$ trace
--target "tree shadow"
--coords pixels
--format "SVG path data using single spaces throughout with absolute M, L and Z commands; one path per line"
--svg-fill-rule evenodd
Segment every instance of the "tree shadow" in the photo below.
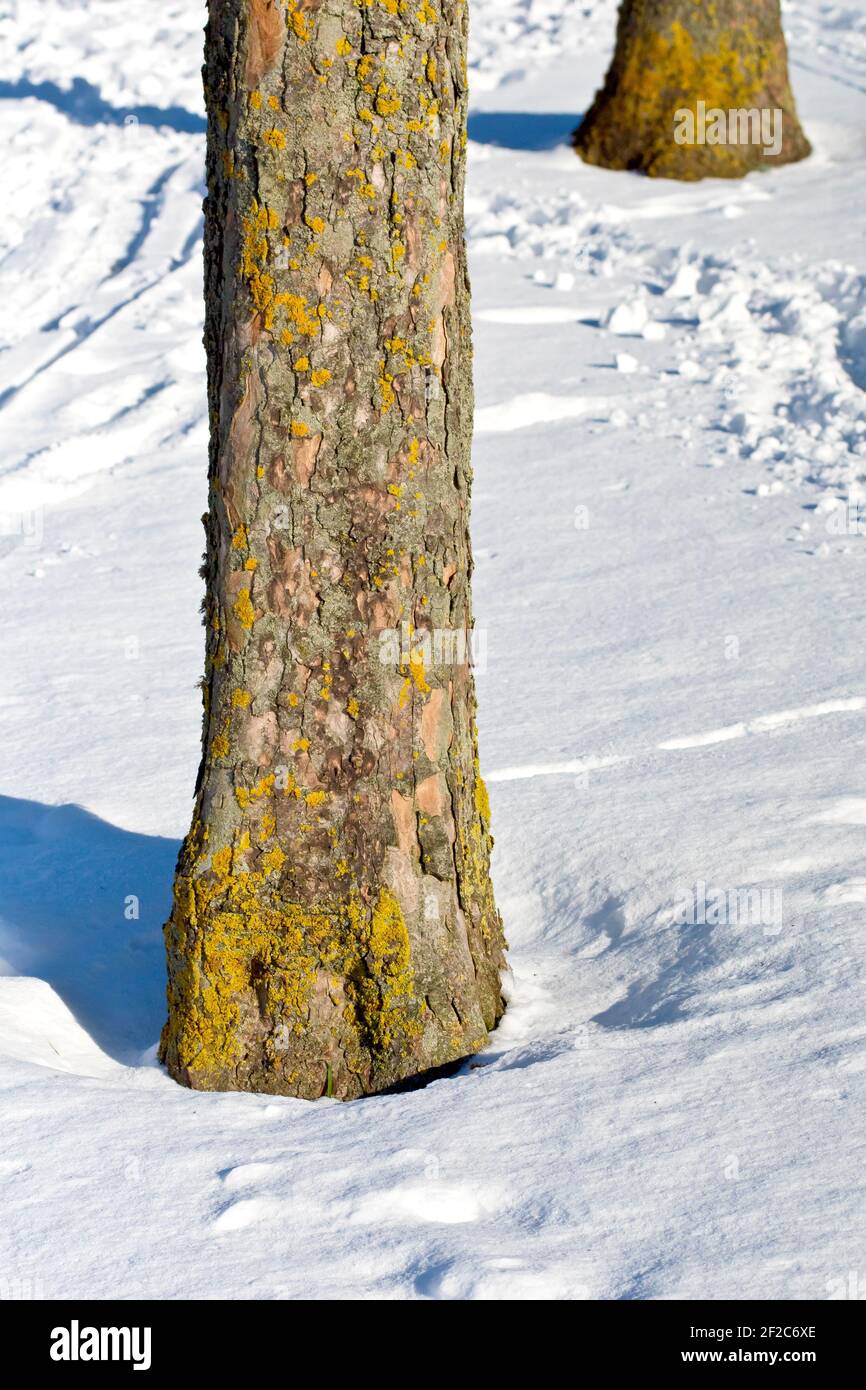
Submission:
M 572 113 L 506 112 L 470 112 L 468 119 L 468 138 L 474 142 L 513 150 L 540 151 L 571 144 L 575 128 L 583 117 Z
M 717 940 L 711 927 L 698 925 L 684 925 L 671 929 L 668 956 L 653 979 L 635 981 L 629 987 L 625 997 L 594 1016 L 592 1022 L 614 1030 L 655 1028 L 682 1021 L 688 1017 L 688 1005 L 698 991 L 702 976 L 712 967 L 717 957 Z
M 151 105 L 116 107 L 103 98 L 98 88 L 81 77 L 74 77 L 68 90 L 51 81 L 35 82 L 23 78 L 13 81 L 0 81 L 0 99 L 11 100 L 33 98 L 47 102 L 78 125 L 89 126 L 100 124 L 121 125 L 137 124 L 152 127 L 167 127 L 179 133 L 197 134 L 204 133 L 207 127 L 205 117 L 177 106 L 163 108 Z
M 165 1016 L 165 962 L 161 928 L 170 911 L 172 882 L 179 841 L 122 830 L 73 805 L 49 806 L 31 801 L 0 796 L 0 974 L 27 975 L 46 980 L 98 1046 L 115 1060 L 126 1063 L 140 1060 L 141 1053 L 156 1042 Z

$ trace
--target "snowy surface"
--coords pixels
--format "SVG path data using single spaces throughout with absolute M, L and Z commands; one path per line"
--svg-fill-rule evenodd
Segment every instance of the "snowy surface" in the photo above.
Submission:
M 583 167 L 563 142 L 603 74 L 613 37 L 614 0 L 474 0 L 469 215 L 475 298 L 478 404 L 474 517 L 476 618 L 487 634 L 488 667 L 479 680 L 482 760 L 494 807 L 496 885 L 511 944 L 512 1006 L 490 1049 L 461 1075 L 412 1094 L 349 1104 L 184 1092 L 152 1060 L 163 1013 L 162 924 L 197 767 L 202 636 L 198 611 L 206 436 L 200 293 L 201 5 L 173 0 L 29 0 L 0 7 L 0 118 L 7 202 L 0 230 L 0 419 L 3 795 L 0 799 L 0 1294 L 56 1297 L 827 1298 L 855 1273 L 866 1288 L 866 1005 L 866 778 L 866 508 L 856 492 L 866 470 L 866 2 L 787 4 L 794 85 L 815 153 L 807 163 L 739 183 L 663 184 Z M 689 923 L 679 906 L 702 888 L 727 895 L 720 921 Z M 773 907 L 757 921 L 731 903 L 748 888 Z

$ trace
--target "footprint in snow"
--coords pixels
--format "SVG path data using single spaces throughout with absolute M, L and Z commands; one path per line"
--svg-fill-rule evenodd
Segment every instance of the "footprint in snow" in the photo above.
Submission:
M 418 1275 L 415 1280 L 415 1291 L 423 1297 L 438 1300 L 511 1300 L 524 1301 L 547 1300 L 586 1300 L 593 1296 L 590 1281 L 579 1268 L 563 1266 L 534 1267 L 523 1260 L 511 1257 L 499 1257 L 485 1260 L 449 1261 L 432 1266 Z
M 823 892 L 822 901 L 828 905 L 861 904 L 866 903 L 866 878 L 853 878 L 846 881 L 828 886 Z
M 226 1190 L 235 1191 L 247 1187 L 271 1178 L 278 1172 L 277 1165 L 269 1162 L 251 1162 L 223 1170 L 218 1174 Z
M 429 1180 L 423 1184 L 408 1184 L 385 1191 L 368 1194 L 356 1207 L 351 1219 L 355 1223 L 411 1218 L 421 1221 L 439 1224 L 458 1224 L 472 1222 L 491 1212 L 494 1204 L 490 1194 L 480 1194 L 465 1184 L 449 1184 Z
M 223 1234 L 247 1228 L 273 1215 L 277 1206 L 275 1202 L 260 1198 L 249 1198 L 229 1203 L 221 1209 L 213 1221 L 211 1227 L 212 1233 Z
M 0 1160 L 0 1179 L 9 1178 L 22 1174 L 30 1170 L 31 1165 L 27 1162 L 13 1159 L 8 1160 Z

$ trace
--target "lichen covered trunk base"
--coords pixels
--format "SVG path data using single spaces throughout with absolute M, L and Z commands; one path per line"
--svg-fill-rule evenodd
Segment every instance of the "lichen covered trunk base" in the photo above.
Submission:
M 211 436 L 205 615 L 207 636 L 203 753 L 193 825 L 181 852 L 168 927 L 169 1013 L 160 1052 L 172 1076 L 192 1087 L 349 1098 L 375 1092 L 478 1050 L 502 1013 L 503 936 L 489 877 L 489 808 L 478 769 L 474 720 L 468 523 L 472 398 L 468 293 L 462 219 L 466 102 L 466 14 L 461 0 L 303 0 L 210 0 L 205 77 L 209 122 L 205 242 L 206 320 Z
M 707 177 L 740 177 L 754 169 L 798 161 L 811 151 L 800 126 L 789 81 L 786 45 L 781 25 L 779 0 L 622 0 L 615 53 L 604 84 L 574 137 L 575 148 L 586 162 L 612 169 L 637 170 L 652 176 L 691 180 Z M 765 112 L 763 136 L 757 119 L 732 119 L 730 112 Z M 694 113 L 694 134 L 684 120 L 677 121 L 678 110 Z M 713 111 L 724 113 L 724 120 L 712 116 Z M 772 129 L 771 143 L 763 137 Z

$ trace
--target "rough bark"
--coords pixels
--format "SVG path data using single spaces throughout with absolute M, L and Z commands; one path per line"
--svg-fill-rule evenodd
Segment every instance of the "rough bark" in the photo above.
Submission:
M 800 127 L 788 75 L 787 51 L 781 24 L 779 0 L 623 0 L 619 15 L 615 53 L 604 84 L 574 137 L 575 148 L 585 161 L 608 168 L 638 170 L 652 176 L 692 180 L 708 177 L 739 177 L 754 169 L 801 160 L 811 149 Z M 781 111 L 782 145 L 777 154 L 766 154 L 763 142 L 678 144 L 675 139 L 675 114 L 678 109 L 696 110 L 699 101 L 709 109 Z
M 172 916 L 166 928 L 169 1013 L 160 1052 L 172 1076 L 191 1087 L 348 1098 L 374 1092 L 478 1050 L 502 1013 L 503 936 L 489 878 L 489 807 L 477 764 L 473 675 L 459 643 L 471 629 L 468 519 L 472 401 L 470 328 L 463 228 L 467 15 L 461 0 L 210 0 L 205 72 L 208 130 L 205 242 L 206 335 L 211 430 L 209 510 L 207 516 L 203 754 L 193 823 L 179 857 Z

